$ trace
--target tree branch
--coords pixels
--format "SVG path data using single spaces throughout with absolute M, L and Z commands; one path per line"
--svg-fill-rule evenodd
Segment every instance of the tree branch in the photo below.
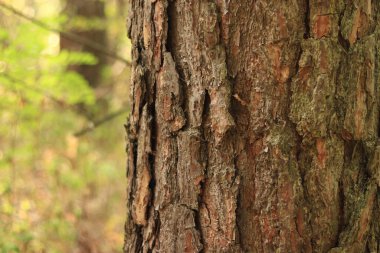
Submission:
M 64 38 L 72 41 L 89 47 L 111 58 L 124 62 L 126 65 L 131 66 L 131 62 L 119 55 L 114 52 L 107 50 L 104 46 L 100 44 L 78 35 L 58 29 L 51 27 L 43 22 L 32 17 L 26 15 L 9 5 L 4 3 L 5 2 L 0 1 L 0 7 L 1 7 L 24 19 L 29 21 L 34 24 L 46 30 L 56 33 L 60 34 Z
M 75 133 L 74 134 L 75 137 L 79 137 L 87 133 L 92 131 L 98 127 L 109 121 L 110 121 L 119 116 L 127 112 L 129 110 L 125 108 L 124 108 L 117 111 L 111 113 L 105 116 L 101 119 L 94 122 L 91 122 L 88 127 L 84 128 L 80 130 Z
M 86 127 L 74 133 L 74 137 L 79 137 L 88 133 L 94 130 L 98 127 L 102 125 L 127 112 L 129 108 L 124 108 L 113 112 L 96 121 L 92 122 Z M 4 73 L 1 73 L 1 75 L 10 81 L 19 83 L 22 87 L 30 90 L 39 94 L 43 95 L 59 105 L 61 105 L 65 104 L 65 102 L 55 97 L 48 92 L 42 89 L 34 87 L 32 87 L 28 85 L 22 80 L 15 78 Z
M 51 100 L 60 105 L 64 104 L 66 103 L 62 100 L 56 97 L 47 91 L 43 89 L 37 87 L 33 87 L 29 85 L 24 81 L 22 80 L 9 75 L 6 73 L 0 73 L 0 75 L 12 82 L 15 83 L 17 83 L 24 88 L 39 94 Z

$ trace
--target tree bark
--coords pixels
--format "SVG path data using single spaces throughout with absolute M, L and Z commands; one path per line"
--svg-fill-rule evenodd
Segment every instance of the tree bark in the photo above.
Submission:
M 127 217 L 124 252 L 262 252 L 380 252 L 380 212 L 379 69 L 380 1 L 276 0 L 256 1 L 196 0 L 131 0 L 131 16 L 128 32 L 133 44 L 133 72 L 131 88 L 132 109 L 128 125 Z

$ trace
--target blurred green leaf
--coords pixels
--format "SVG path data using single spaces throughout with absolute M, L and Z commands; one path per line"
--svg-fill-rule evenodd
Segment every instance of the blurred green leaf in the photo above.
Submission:
M 96 243 L 93 238 L 102 237 L 98 252 L 118 252 L 123 239 L 122 227 L 123 222 L 124 162 L 124 132 L 122 125 L 125 120 L 121 117 L 79 139 L 71 135 L 91 123 L 81 109 L 84 105 L 96 113 L 96 118 L 101 118 L 110 110 L 118 109 L 125 104 L 129 70 L 124 72 L 125 66 L 110 61 L 107 67 L 102 69 L 102 81 L 100 89 L 94 89 L 85 78 L 75 71 L 77 67 L 98 64 L 98 57 L 88 52 L 61 50 L 59 34 L 41 28 L 32 23 L 18 18 L 9 13 L 5 16 L 0 8 L 0 124 L 0 252 L 80 252 L 79 240 L 87 240 Z M 125 17 L 117 16 L 120 12 L 116 1 L 106 1 L 107 19 L 88 19 L 60 14 L 64 7 L 59 0 L 48 1 L 36 0 L 34 1 L 7 1 L 21 11 L 53 27 L 59 28 L 66 25 L 77 30 L 96 29 L 107 27 L 111 47 L 127 54 L 129 43 L 125 37 L 123 25 Z M 99 97 L 107 102 L 101 103 Z

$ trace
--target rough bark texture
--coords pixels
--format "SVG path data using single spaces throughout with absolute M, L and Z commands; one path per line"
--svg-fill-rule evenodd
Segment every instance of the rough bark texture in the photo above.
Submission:
M 380 143 L 379 139 L 380 1 L 371 0 L 345 1 L 315 0 L 201 0 L 131 0 L 131 16 L 128 31 L 133 43 L 132 110 L 128 126 L 128 189 L 125 252 L 326 252 L 334 253 L 380 252 Z

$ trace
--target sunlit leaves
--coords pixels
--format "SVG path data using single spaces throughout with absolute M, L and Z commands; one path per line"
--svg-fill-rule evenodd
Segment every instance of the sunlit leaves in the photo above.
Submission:
M 68 28 L 71 29 L 79 31 L 84 30 L 89 30 L 104 29 L 106 26 L 107 25 L 104 19 L 100 18 L 87 18 L 80 16 L 76 16 L 78 17 L 73 17 L 70 21 Z
M 85 52 L 76 52 L 72 51 L 62 50 L 58 56 L 51 60 L 60 66 L 77 65 L 82 64 L 93 65 L 97 63 L 97 58 L 92 55 L 92 54 Z
M 60 100 L 65 101 L 65 103 L 69 105 L 81 103 L 89 104 L 93 104 L 95 98 L 92 89 L 88 85 L 85 79 L 80 75 L 75 72 L 71 71 L 67 71 L 65 72 L 61 72 L 54 75 L 44 75 L 39 78 L 40 87 L 44 89 L 48 95 Z
M 80 103 L 91 104 L 95 101 L 93 91 L 83 77 L 72 71 L 67 71 L 68 65 L 83 64 L 91 65 L 96 64 L 97 60 L 93 55 L 83 52 L 73 52 L 63 51 L 56 55 L 46 55 L 42 58 L 43 52 L 48 45 L 49 32 L 42 29 L 31 24 L 21 24 L 14 32 L 13 38 L 7 38 L 7 36 L 1 36 L 3 44 L 2 49 L 0 52 L 1 71 L 5 76 L 0 84 L 7 87 L 10 90 L 25 96 L 28 102 L 35 103 L 38 108 L 41 98 L 48 96 L 67 102 L 69 104 L 76 104 Z M 3 34 L 7 33 L 3 30 Z
M 2 42 L 6 40 L 7 39 L 8 39 L 9 34 L 5 29 L 1 29 L 0 27 L 0 42 Z

